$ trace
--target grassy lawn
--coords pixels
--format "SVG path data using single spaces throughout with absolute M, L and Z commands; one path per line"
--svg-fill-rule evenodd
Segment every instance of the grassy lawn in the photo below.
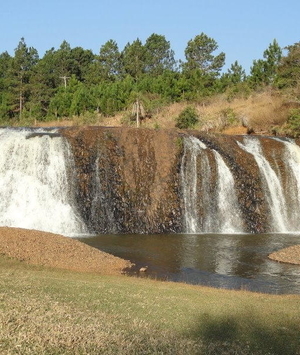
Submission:
M 0 256 L 0 354 L 7 354 L 294 354 L 300 354 L 300 296 L 279 296 L 249 293 L 245 291 L 227 291 L 175 283 L 133 278 L 124 276 L 104 276 L 31 266 Z

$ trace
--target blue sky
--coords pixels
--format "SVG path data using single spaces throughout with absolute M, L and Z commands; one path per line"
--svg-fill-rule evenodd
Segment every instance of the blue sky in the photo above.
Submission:
M 21 37 L 25 38 L 26 44 L 37 49 L 41 58 L 45 51 L 53 47 L 57 49 L 64 39 L 70 43 L 71 47 L 81 46 L 85 49 L 90 49 L 97 54 L 100 48 L 107 40 L 112 39 L 117 42 L 120 50 L 128 43 L 140 38 L 143 42 L 153 33 L 164 35 L 175 52 L 176 59 L 184 59 L 184 51 L 188 41 L 202 32 L 215 39 L 219 46 L 218 52 L 222 51 L 226 53 L 226 70 L 236 59 L 248 73 L 254 59 L 262 58 L 263 52 L 275 38 L 282 47 L 300 41 L 300 0 L 288 0 L 284 2 L 276 0 L 254 0 L 250 1 L 236 0 L 221 0 L 217 1 L 187 0 L 182 1 L 174 0 L 126 0 L 87 0 L 83 1 L 75 0 L 2 0 L 4 4 L 0 7 L 0 52 L 8 51 L 12 56 Z

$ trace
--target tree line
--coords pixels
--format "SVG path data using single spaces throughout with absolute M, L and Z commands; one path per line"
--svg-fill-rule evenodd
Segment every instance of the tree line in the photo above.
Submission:
M 218 51 L 217 41 L 203 33 L 196 36 L 187 43 L 185 51 L 185 60 L 177 62 L 169 41 L 164 36 L 153 33 L 144 43 L 137 39 L 120 50 L 116 41 L 110 40 L 101 46 L 98 55 L 81 47 L 72 47 L 64 40 L 58 49 L 50 48 L 41 59 L 36 48 L 26 46 L 25 38 L 21 38 L 12 56 L 6 52 L 0 53 L 0 121 L 6 123 L 20 121 L 27 118 L 33 118 L 40 121 L 50 120 L 96 112 L 108 116 L 129 108 L 137 99 L 143 101 L 146 114 L 150 115 L 164 105 L 172 102 L 187 101 L 197 101 L 218 93 L 226 93 L 229 100 L 239 95 L 245 95 L 253 90 L 258 90 L 267 86 L 275 87 L 280 90 L 299 87 L 300 77 L 300 42 L 294 44 L 282 49 L 275 39 L 263 53 L 263 59 L 254 60 L 248 76 L 236 60 L 226 72 L 222 72 L 225 62 L 225 53 Z

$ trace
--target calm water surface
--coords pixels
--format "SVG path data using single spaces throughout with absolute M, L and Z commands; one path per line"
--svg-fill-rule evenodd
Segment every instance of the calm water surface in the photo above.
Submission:
M 147 277 L 151 277 L 164 280 L 185 282 L 229 289 L 243 289 L 267 293 L 284 294 L 300 294 L 300 266 L 279 263 L 267 259 L 268 254 L 279 249 L 300 243 L 300 234 L 263 234 L 255 235 L 251 234 L 233 235 L 199 234 L 195 235 L 173 234 L 161 234 L 159 235 L 101 235 L 93 237 L 80 238 L 80 240 L 92 246 L 117 256 L 127 259 L 136 264 L 135 273 L 142 266 L 148 266 Z

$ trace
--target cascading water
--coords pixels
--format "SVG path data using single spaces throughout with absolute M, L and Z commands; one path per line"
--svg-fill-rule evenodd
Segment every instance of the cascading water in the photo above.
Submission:
M 184 140 L 184 153 L 182 158 L 181 171 L 181 182 L 183 193 L 185 227 L 187 233 L 240 233 L 244 231 L 243 226 L 243 221 L 240 215 L 237 198 L 235 192 L 234 179 L 228 167 L 221 156 L 217 151 L 208 149 L 205 144 L 195 137 L 186 137 Z
M 300 148 L 293 141 L 274 138 L 275 140 L 283 145 L 283 164 L 281 169 L 277 168 L 273 168 L 263 153 L 259 139 L 256 137 L 248 137 L 243 139 L 243 143 L 238 143 L 240 147 L 249 153 L 252 154 L 258 166 L 264 188 L 266 201 L 268 203 L 271 215 L 271 222 L 270 227 L 271 231 L 282 233 L 300 231 Z M 283 183 L 285 177 L 286 183 Z
M 199 215 L 199 211 L 197 197 L 197 192 L 198 188 L 202 190 L 208 189 L 209 178 L 210 174 L 210 168 L 207 155 L 203 154 L 206 147 L 202 142 L 194 137 L 184 138 L 184 151 L 181 168 L 181 183 L 183 192 L 184 208 L 184 214 L 186 230 L 189 233 L 195 233 L 201 229 L 201 219 Z M 199 155 L 203 155 L 202 164 L 202 186 L 198 187 L 197 171 L 197 159 Z M 204 199 L 208 195 L 204 195 Z
M 217 183 L 218 205 L 216 218 L 218 222 L 218 230 L 220 230 L 224 233 L 232 233 L 243 232 L 243 224 L 241 216 L 235 191 L 234 180 L 233 176 L 228 167 L 221 156 L 218 152 L 214 150 L 213 152 L 215 156 L 217 165 L 218 177 Z
M 74 190 L 72 186 L 74 169 L 74 161 L 67 141 L 55 134 L 55 130 L 44 131 L 40 129 L 0 129 L 0 226 L 7 226 L 41 230 L 70 236 L 87 233 L 86 227 L 78 213 L 75 205 Z
M 285 162 L 288 180 L 287 185 L 287 192 L 286 192 L 289 197 L 289 202 L 287 207 L 289 208 L 289 213 L 288 211 L 290 225 L 289 229 L 292 231 L 300 231 L 300 147 L 292 140 L 287 140 L 282 142 L 285 147 L 285 157 L 284 162 Z
M 265 195 L 269 205 L 271 211 L 273 231 L 280 232 L 284 232 L 288 230 L 288 223 L 286 209 L 286 202 L 281 182 L 279 177 L 268 161 L 263 154 L 259 140 L 256 138 L 248 137 L 244 139 L 243 143 L 238 143 L 240 147 L 249 153 L 253 155 L 256 161 L 260 171 L 265 191 Z

